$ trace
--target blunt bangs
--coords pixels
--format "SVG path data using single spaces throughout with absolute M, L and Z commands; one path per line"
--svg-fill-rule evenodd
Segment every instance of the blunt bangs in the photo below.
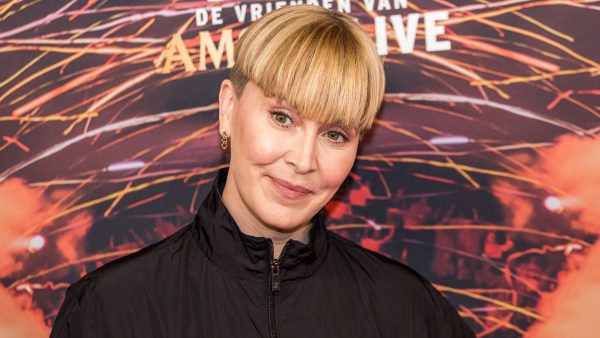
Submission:
M 362 133 L 371 127 L 384 95 L 385 77 L 382 63 L 378 55 L 373 41 L 350 16 L 320 7 L 305 5 L 294 5 L 285 7 L 269 13 L 250 25 L 238 41 L 235 54 L 235 61 L 230 77 L 240 96 L 246 83 L 249 79 L 264 91 L 265 96 L 285 101 L 303 117 L 326 124 L 339 125 L 349 129 L 356 128 L 358 132 Z

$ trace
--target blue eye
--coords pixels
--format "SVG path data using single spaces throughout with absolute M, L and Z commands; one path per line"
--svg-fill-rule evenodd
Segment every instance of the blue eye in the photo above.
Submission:
M 273 120 L 279 125 L 285 128 L 290 128 L 293 123 L 293 119 L 287 114 L 281 111 L 275 111 L 275 110 L 270 112 Z

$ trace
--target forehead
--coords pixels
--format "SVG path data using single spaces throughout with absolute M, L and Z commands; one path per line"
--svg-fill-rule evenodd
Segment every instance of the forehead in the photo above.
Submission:
M 259 87 L 251 81 L 248 81 L 244 90 L 242 94 L 241 101 L 260 101 L 256 103 L 271 105 L 275 105 L 290 111 L 297 113 L 297 110 L 284 99 L 280 99 L 276 97 L 271 97 L 265 96 L 264 91 Z
M 276 97 L 271 97 L 265 96 L 264 91 L 259 87 L 252 81 L 248 81 L 245 89 L 242 95 L 243 99 L 245 97 L 249 99 L 258 98 L 269 103 L 273 103 L 281 106 L 287 109 L 292 110 L 296 110 L 291 106 L 289 105 L 285 99 L 280 99 Z
M 287 110 L 297 114 L 302 118 L 306 118 L 317 122 L 321 124 L 328 124 L 342 126 L 343 124 L 339 121 L 326 122 L 327 117 L 314 114 L 309 118 L 303 112 L 299 112 L 296 108 L 291 105 L 284 99 L 280 99 L 276 97 L 268 97 L 264 95 L 264 91 L 259 87 L 251 81 L 248 81 L 246 90 L 244 90 L 242 96 L 246 96 L 246 94 L 251 101 L 254 98 L 258 98 L 264 103 L 268 105 L 273 105 Z M 355 129 L 349 127 L 346 129 Z

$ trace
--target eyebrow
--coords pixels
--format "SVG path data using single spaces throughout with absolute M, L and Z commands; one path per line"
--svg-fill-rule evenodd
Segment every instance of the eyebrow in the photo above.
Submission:
M 342 121 L 333 121 L 332 123 L 326 124 L 327 126 L 332 127 L 338 127 L 343 129 L 349 133 L 358 135 L 360 134 L 356 128 L 343 125 Z M 297 113 L 297 111 L 292 107 L 285 102 L 285 100 L 279 100 L 276 98 L 269 98 L 272 99 L 275 103 L 275 104 L 280 106 L 295 113 Z
M 274 103 L 281 106 L 286 109 L 293 111 L 295 111 L 288 103 L 283 100 L 279 100 L 275 98 L 271 98 L 276 102 Z

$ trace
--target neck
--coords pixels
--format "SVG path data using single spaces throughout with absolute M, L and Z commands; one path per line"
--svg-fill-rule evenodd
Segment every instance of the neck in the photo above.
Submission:
M 276 258 L 280 257 L 283 247 L 288 240 L 293 239 L 301 242 L 307 244 L 309 240 L 309 233 L 312 223 L 308 223 L 298 228 L 298 229 L 293 232 L 289 233 L 280 232 L 267 228 L 267 230 L 262 232 L 258 231 L 255 234 L 246 232 L 242 226 L 240 226 L 240 230 L 245 233 L 250 235 L 270 238 L 273 242 L 273 257 Z
M 273 243 L 273 257 L 278 258 L 281 254 L 283 247 L 288 240 L 293 239 L 306 244 L 309 242 L 309 234 L 312 224 L 310 221 L 296 227 L 291 231 L 282 231 L 263 223 L 252 214 L 248 209 L 244 207 L 243 203 L 236 201 L 241 201 L 239 194 L 232 188 L 232 184 L 227 184 L 230 182 L 229 178 L 225 185 L 222 198 L 223 203 L 235 221 L 242 233 L 256 237 L 263 237 L 270 238 Z

